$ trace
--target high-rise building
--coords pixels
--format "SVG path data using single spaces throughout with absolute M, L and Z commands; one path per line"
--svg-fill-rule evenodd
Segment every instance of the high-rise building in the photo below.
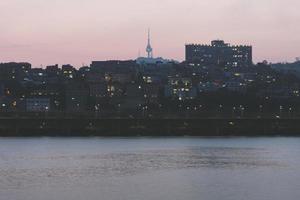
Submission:
M 185 52 L 186 62 L 203 66 L 215 65 L 225 67 L 246 67 L 252 65 L 252 46 L 240 45 L 231 45 L 226 43 L 222 40 L 215 40 L 211 42 L 211 45 L 193 44 L 187 44 L 185 47 Z

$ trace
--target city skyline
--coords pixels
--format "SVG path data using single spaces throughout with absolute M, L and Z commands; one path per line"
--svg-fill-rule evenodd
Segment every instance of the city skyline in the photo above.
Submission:
M 296 8 L 300 3 L 294 0 L 290 0 L 283 2 L 277 0 L 273 1 L 268 0 L 258 1 L 235 0 L 223 1 L 199 1 L 189 0 L 184 2 L 178 1 L 160 1 L 142 2 L 135 0 L 129 0 L 122 2 L 109 2 L 90 0 L 84 2 L 67 0 L 43 2 L 35 0 L 31 0 L 24 2 L 20 0 L 14 0 L 7 2 L 1 2 L 0 5 L 2 9 L 0 21 L 3 29 L 0 36 L 0 62 L 17 61 L 26 61 L 32 63 L 34 67 L 44 66 L 54 64 L 65 64 L 69 63 L 77 67 L 83 66 L 81 64 L 89 65 L 92 60 L 129 59 L 137 59 L 139 50 L 146 57 L 145 48 L 147 41 L 147 29 L 151 28 L 151 41 L 155 56 L 174 59 L 184 61 L 184 44 L 189 43 L 196 43 L 207 44 L 214 39 L 222 39 L 233 44 L 244 44 L 253 46 L 253 59 L 255 63 L 266 59 L 271 62 L 278 62 L 293 61 L 299 56 L 300 38 L 295 37 L 300 31 L 296 23 L 300 20 L 300 16 Z

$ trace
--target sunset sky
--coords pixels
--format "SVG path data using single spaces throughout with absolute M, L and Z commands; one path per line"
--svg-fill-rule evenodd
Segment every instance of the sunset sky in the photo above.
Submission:
M 32 63 L 34 67 L 52 64 L 64 64 L 69 63 L 79 67 L 83 64 L 89 65 L 92 60 L 123 59 L 136 59 L 139 49 L 144 56 L 145 52 L 148 26 L 151 28 L 152 42 L 155 56 L 159 56 L 176 59 L 180 61 L 184 59 L 184 43 L 208 43 L 214 39 L 223 39 L 227 42 L 234 44 L 252 44 L 255 63 L 265 59 L 272 62 L 283 61 L 292 61 L 300 55 L 300 14 L 299 10 L 300 0 L 0 0 L 0 62 L 15 61 L 27 61 Z

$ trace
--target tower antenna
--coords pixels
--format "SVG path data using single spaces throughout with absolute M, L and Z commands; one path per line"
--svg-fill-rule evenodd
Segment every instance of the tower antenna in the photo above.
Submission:
M 152 58 L 153 56 L 153 50 L 151 46 L 150 30 L 151 29 L 148 29 L 148 43 L 146 48 L 147 56 L 148 58 Z

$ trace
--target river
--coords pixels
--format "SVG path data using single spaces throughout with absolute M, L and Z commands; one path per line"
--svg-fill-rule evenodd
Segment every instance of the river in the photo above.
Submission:
M 0 200 L 118 200 L 254 200 L 293 200 L 300 199 L 300 138 L 286 138 L 282 137 L 266 138 L 214 138 L 183 137 L 179 138 L 0 138 Z

